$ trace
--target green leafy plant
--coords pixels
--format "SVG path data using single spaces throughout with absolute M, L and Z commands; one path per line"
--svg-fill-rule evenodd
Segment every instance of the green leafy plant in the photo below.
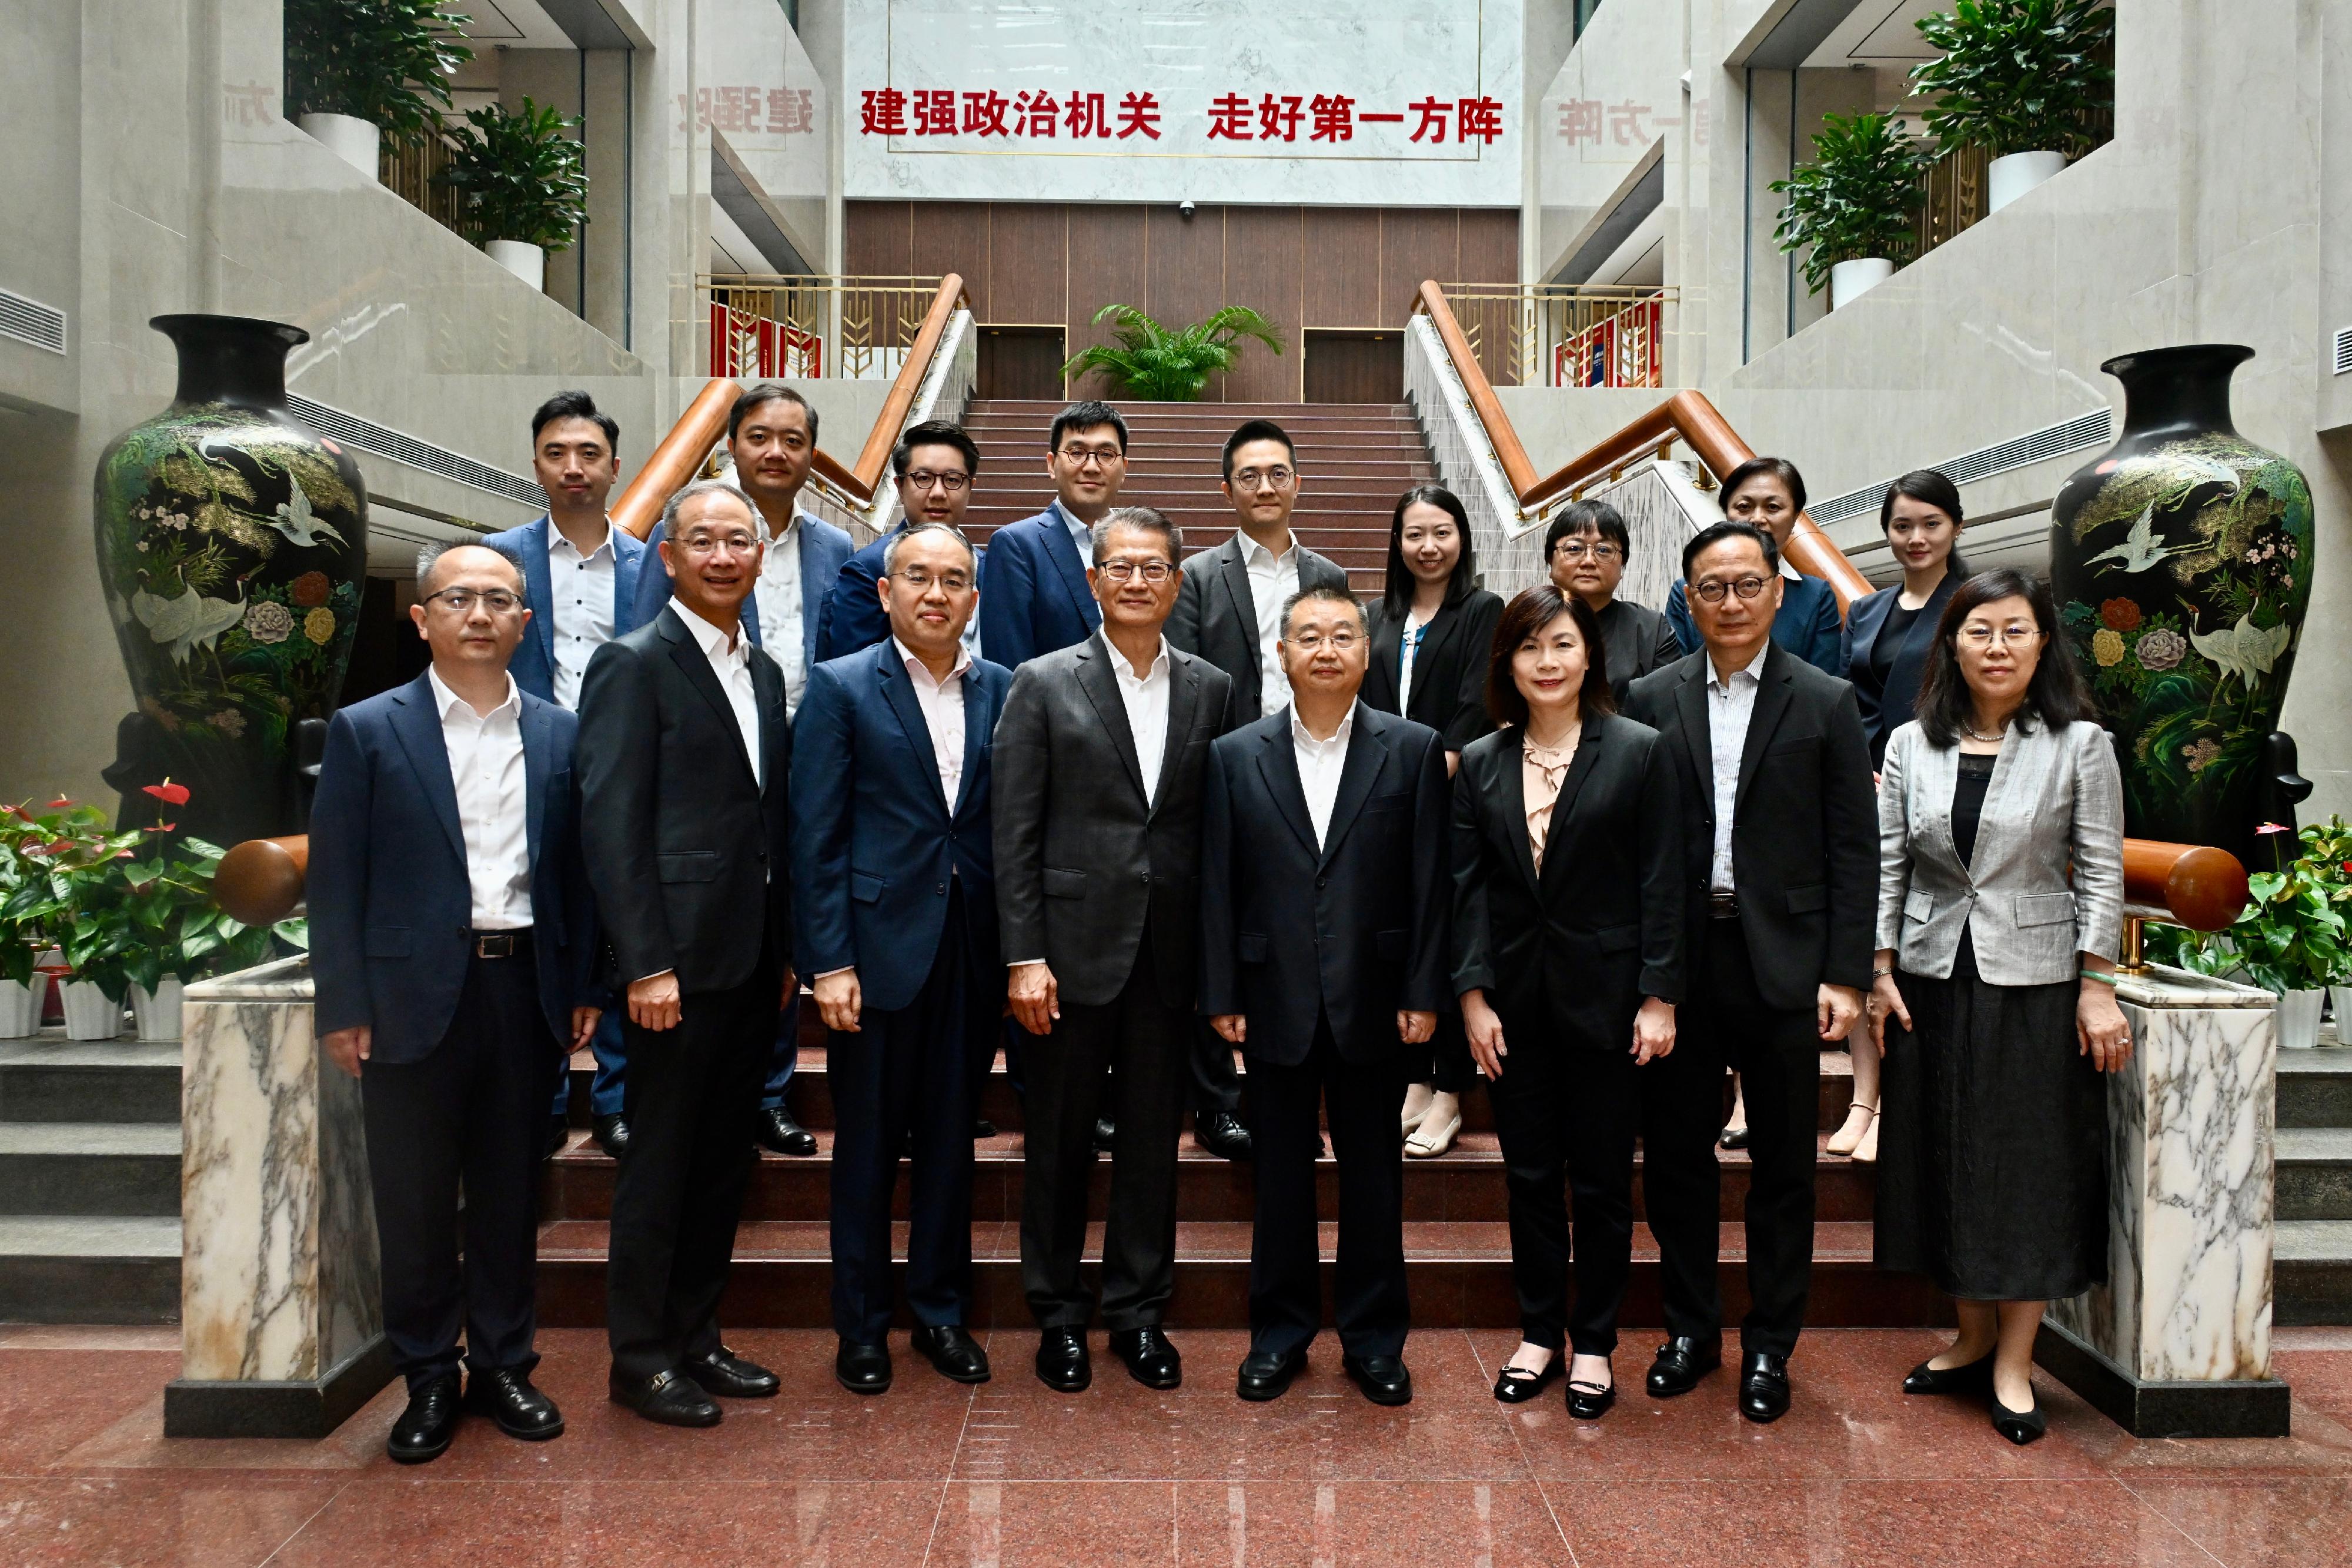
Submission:
M 27 805 L 8 806 L 0 823 L 0 882 L 7 889 L 0 905 L 0 977 L 31 985 L 35 956 L 45 948 L 60 948 L 76 978 L 96 981 L 119 1001 L 128 985 L 116 948 L 93 912 L 110 902 L 110 883 L 118 880 L 117 863 L 133 854 L 145 835 L 142 831 L 113 832 L 100 808 L 59 797 L 37 813 Z
M 1094 345 L 1070 359 L 1062 369 L 1065 378 L 1099 370 L 1123 396 L 1140 401 L 1198 401 L 1212 375 L 1230 372 L 1238 358 L 1241 339 L 1262 340 L 1276 356 L 1282 352 L 1279 336 L 1274 325 L 1250 308 L 1234 306 L 1222 308 L 1200 322 L 1172 333 L 1142 310 L 1126 304 L 1106 305 L 1093 319 L 1095 324 L 1116 319 L 1118 345 Z
M 1901 132 L 1903 122 L 1885 114 L 1864 113 L 1852 116 L 1824 115 L 1823 131 L 1811 139 L 1817 158 L 1769 188 L 1788 197 L 1774 235 L 1783 253 L 1810 250 L 1803 267 L 1811 291 L 1819 293 L 1838 262 L 1879 257 L 1901 261 L 1908 257 L 1916 241 L 1916 213 L 1923 199 L 1918 180 L 1932 158 Z
M 586 222 L 586 177 L 582 144 L 570 134 L 583 122 L 525 98 L 520 111 L 494 104 L 467 111 L 448 165 L 436 179 L 459 192 L 464 223 L 482 240 L 504 239 L 537 245 L 552 253 L 570 247 L 576 228 Z
M 2336 815 L 2325 823 L 2307 826 L 2297 835 L 2305 852 L 2276 872 L 2254 872 L 2248 876 L 2250 901 L 2235 921 L 2218 933 L 2197 933 L 2167 929 L 2158 955 L 2183 968 L 2210 975 L 2242 975 L 2273 995 L 2352 982 L 2352 830 Z M 2275 823 L 2257 831 L 2266 837 L 2287 831 Z
M 452 107 L 446 77 L 475 56 L 458 31 L 473 18 L 445 9 L 446 0 L 284 0 L 286 109 L 289 118 L 307 113 L 336 113 L 371 121 L 394 144 L 415 144 L 438 125 L 433 106 Z
M 1922 119 L 1944 150 L 1980 146 L 1993 158 L 2025 151 L 2080 152 L 2087 144 L 2089 117 L 2111 102 L 2113 73 L 2105 49 L 2114 36 L 2116 12 L 2087 0 L 1953 0 L 1952 10 L 1921 18 L 1916 26 L 1938 56 L 1911 68 L 1913 92 L 1936 99 Z

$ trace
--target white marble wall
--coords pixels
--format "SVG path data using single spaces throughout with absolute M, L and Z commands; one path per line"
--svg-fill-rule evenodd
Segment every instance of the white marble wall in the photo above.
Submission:
M 2125 978 L 2119 989 L 2137 1048 L 2126 1071 L 2109 1077 L 2110 1201 L 2110 1283 L 2077 1299 L 2053 1303 L 2049 1315 L 2133 1376 L 2147 1382 L 2215 1382 L 2268 1377 L 2271 1349 L 2275 1044 L 2268 993 L 2170 969 Z

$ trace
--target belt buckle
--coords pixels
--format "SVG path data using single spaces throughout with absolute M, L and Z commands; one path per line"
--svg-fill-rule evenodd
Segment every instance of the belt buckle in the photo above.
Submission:
M 1739 913 L 1736 894 L 1714 893 L 1709 897 L 1710 915 L 1716 918 L 1736 918 Z
M 516 934 L 509 932 L 476 933 L 475 946 L 476 956 L 482 958 L 505 958 L 513 956 L 516 949 Z

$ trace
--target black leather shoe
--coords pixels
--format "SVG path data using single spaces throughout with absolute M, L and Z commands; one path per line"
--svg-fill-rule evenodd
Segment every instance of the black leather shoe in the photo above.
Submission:
M 593 1117 L 592 1133 L 593 1139 L 607 1155 L 617 1161 L 623 1157 L 628 1147 L 631 1133 L 622 1114 L 609 1114 Z
M 961 1324 L 916 1328 L 912 1339 L 915 1348 L 924 1354 L 942 1375 L 961 1384 L 980 1384 L 991 1380 L 991 1369 L 986 1352 Z
M 1923 1362 L 1906 1375 L 1902 1385 L 1904 1394 L 1917 1396 L 1964 1395 L 1985 1395 L 1990 1392 L 1995 1355 L 1989 1353 L 1975 1362 L 1948 1368 L 1936 1369 L 1927 1362 Z
M 800 1157 L 814 1155 L 818 1151 L 818 1141 L 814 1135 L 798 1124 L 785 1106 L 765 1107 L 760 1111 L 754 1124 L 754 1140 L 759 1146 L 780 1155 Z
M 708 1427 L 719 1425 L 722 1418 L 720 1408 L 681 1370 L 667 1370 L 649 1378 L 628 1378 L 615 1369 L 610 1375 L 607 1385 L 610 1398 L 651 1422 L 684 1427 Z
M 1112 1332 L 1109 1337 L 1110 1347 L 1135 1380 L 1151 1389 L 1176 1389 L 1181 1383 L 1181 1364 L 1180 1353 L 1157 1325 Z
M 1195 1140 L 1203 1149 L 1234 1162 L 1251 1159 L 1252 1139 L 1249 1131 L 1234 1116 L 1223 1112 L 1196 1117 Z
M 1307 1356 L 1304 1351 L 1286 1357 L 1271 1353 L 1252 1350 L 1244 1358 L 1238 1374 L 1236 1390 L 1239 1398 L 1254 1402 L 1269 1401 L 1280 1397 L 1307 1365 Z
M 1400 1356 L 1378 1355 L 1360 1358 L 1342 1354 L 1342 1371 L 1357 1384 L 1370 1403 L 1385 1406 L 1396 1406 L 1410 1403 L 1412 1396 L 1411 1375 Z
M 1559 1376 L 1568 1360 L 1568 1354 L 1563 1350 L 1553 1356 L 1540 1373 L 1533 1373 L 1507 1364 L 1498 1375 L 1493 1389 L 1494 1396 L 1498 1402 L 1514 1405 L 1527 1403 L 1538 1397 L 1549 1385 Z
M 492 1417 L 501 1431 L 510 1437 L 527 1441 L 548 1440 L 562 1435 L 565 1422 L 554 1403 L 532 1385 L 526 1371 L 502 1370 L 473 1371 L 466 1383 L 465 1406 L 469 1412 Z
M 387 1437 L 387 1453 L 394 1461 L 404 1464 L 422 1464 L 438 1458 L 450 1445 L 461 1416 L 460 1379 L 455 1372 L 436 1378 L 411 1392 L 407 1406 Z
M 2014 1445 L 2022 1447 L 2040 1439 L 2046 1432 L 2046 1419 L 2036 1397 L 2031 1408 L 2023 1412 L 2014 1411 L 2005 1406 L 1996 1393 L 1991 1399 L 1991 1423 L 1996 1430 Z
M 998 1129 L 993 1121 L 984 1117 L 975 1118 L 972 1129 L 972 1137 L 975 1142 L 992 1138 L 997 1135 Z
M 1570 1381 L 1567 1385 L 1566 1406 L 1571 1417 L 1578 1420 L 1591 1421 L 1600 1419 L 1616 1402 L 1617 1394 L 1612 1376 L 1612 1384 L 1604 1388 L 1586 1381 Z
M 1744 1150 L 1749 1146 L 1749 1130 L 1746 1125 L 1727 1127 L 1719 1134 L 1717 1142 L 1720 1147 L 1727 1150 Z
M 844 1340 L 839 1343 L 835 1362 L 836 1381 L 845 1388 L 858 1395 L 880 1395 L 892 1385 L 893 1367 L 887 1344 L 863 1344 Z
M 1767 1424 L 1776 1420 L 1788 1411 L 1791 1391 L 1785 1356 L 1756 1351 L 1743 1356 L 1738 1406 L 1741 1415 L 1752 1422 Z
M 1114 1118 L 1106 1115 L 1097 1117 L 1095 1121 L 1092 1131 L 1093 1148 L 1099 1153 L 1111 1153 L 1115 1143 L 1116 1128 Z
M 773 1372 L 739 1357 L 723 1345 L 702 1356 L 691 1358 L 683 1365 L 685 1375 L 713 1397 L 763 1398 L 777 1395 L 781 1381 Z
M 1076 1393 L 1086 1390 L 1091 1384 L 1090 1354 L 1082 1331 L 1073 1328 L 1055 1328 L 1043 1331 L 1034 1363 L 1037 1378 L 1050 1388 L 1061 1393 Z
M 1647 1391 L 1653 1398 L 1672 1397 L 1690 1392 L 1703 1375 L 1722 1366 L 1720 1340 L 1703 1341 L 1690 1336 L 1676 1336 L 1661 1345 L 1645 1379 Z
M 569 1139 L 569 1124 L 566 1113 L 559 1112 L 551 1114 L 541 1153 L 542 1159 L 551 1157 L 563 1149 Z

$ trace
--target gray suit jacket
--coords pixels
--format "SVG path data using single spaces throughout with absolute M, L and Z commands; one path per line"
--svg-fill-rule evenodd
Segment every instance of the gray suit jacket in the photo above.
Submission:
M 1202 791 L 1210 745 L 1230 727 L 1231 681 L 1207 661 L 1171 647 L 1169 725 L 1154 797 L 1147 806 L 1138 754 L 1104 637 L 1098 629 L 1082 643 L 1033 658 L 1017 670 L 994 734 L 994 867 L 1003 952 L 1007 964 L 1044 958 L 1053 969 L 1063 1002 L 1101 1006 L 1116 1000 L 1139 962 L 1151 962 L 1163 1004 L 1191 1010 L 1196 980 Z M 1148 916 L 1151 953 L 1140 954 Z
M 1881 869 L 1876 947 L 1896 950 L 1904 970 L 1933 978 L 1950 976 L 1963 930 L 1970 934 L 1978 973 L 1989 983 L 2010 986 L 2050 984 L 2074 978 L 2082 951 L 2113 958 L 2119 949 L 2123 896 L 2123 803 L 2119 772 L 2109 735 L 2096 724 L 2080 721 L 2056 731 L 2021 716 L 2005 738 L 1990 783 L 1970 861 L 1963 867 L 1954 841 L 1951 808 L 1958 775 L 1958 747 L 1933 747 L 1916 720 L 1893 733 L 1884 758 L 1879 795 Z
M 1185 558 L 1178 599 L 1164 632 L 1175 648 L 1201 655 L 1233 679 L 1236 714 L 1244 724 L 1264 716 L 1255 603 L 1237 537 L 1230 536 L 1220 545 Z M 1328 587 L 1349 591 L 1346 570 L 1297 541 L 1299 590 Z

